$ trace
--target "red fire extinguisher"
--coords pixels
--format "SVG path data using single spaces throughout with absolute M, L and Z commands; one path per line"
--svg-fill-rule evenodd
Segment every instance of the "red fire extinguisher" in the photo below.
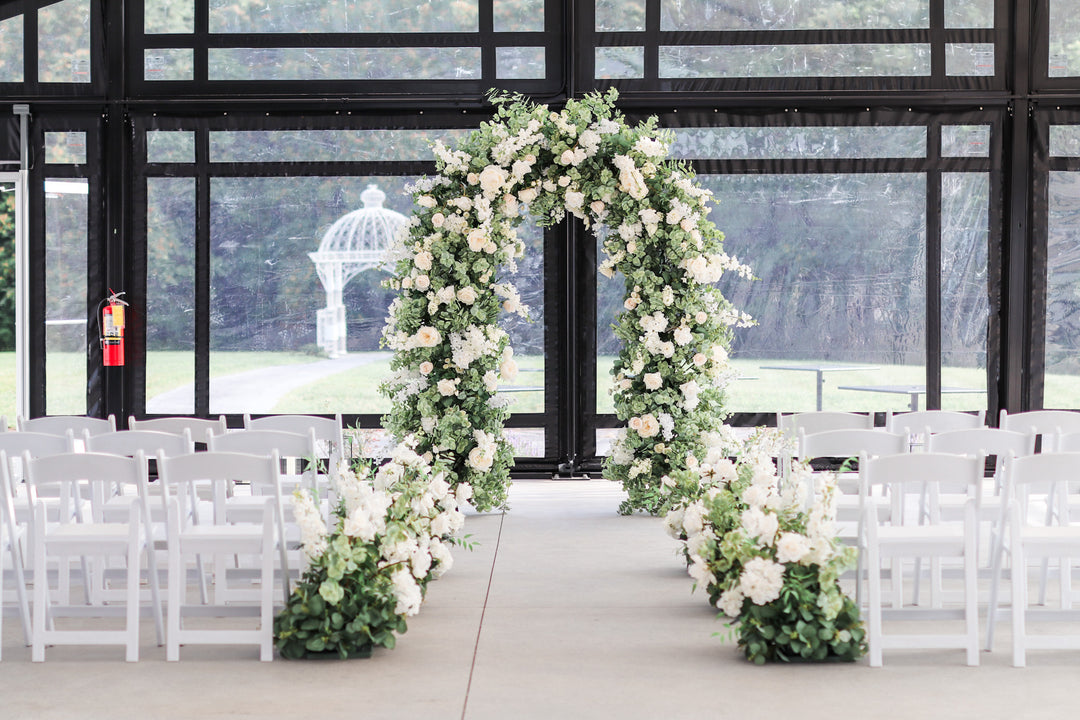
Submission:
M 125 293 L 115 293 L 110 289 L 111 294 L 107 299 L 107 304 L 102 308 L 101 327 L 101 341 L 103 365 L 107 367 L 118 366 L 124 366 L 124 347 L 125 307 L 128 303 L 119 298 Z

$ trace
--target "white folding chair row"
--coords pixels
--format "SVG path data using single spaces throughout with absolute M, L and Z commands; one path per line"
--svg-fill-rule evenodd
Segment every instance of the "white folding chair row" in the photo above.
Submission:
M 132 415 L 128 421 L 128 429 L 133 430 L 149 430 L 175 434 L 183 434 L 186 430 L 195 442 L 203 442 L 208 433 L 218 435 L 228 432 L 225 416 L 221 415 L 216 419 L 199 418 L 182 416 L 139 419 Z
M 1063 410 L 1037 410 L 1010 414 L 1003 408 L 999 415 L 999 428 L 1009 430 L 1034 434 L 1041 437 L 1041 451 L 1045 452 L 1054 450 L 1054 435 L 1080 432 L 1080 413 Z
M 894 648 L 961 648 L 966 650 L 967 665 L 978 665 L 977 533 L 979 508 L 982 499 L 984 458 L 937 453 L 905 453 L 896 455 L 860 458 L 860 496 L 863 500 L 863 548 L 868 575 L 868 636 L 870 665 L 877 668 L 883 664 L 883 650 Z M 905 558 L 959 558 L 963 563 L 964 605 L 958 610 L 895 605 L 887 610 L 882 605 L 881 570 L 886 559 L 890 559 L 894 581 Z M 925 500 L 949 489 L 952 484 L 962 488 L 968 499 L 962 524 L 943 522 L 938 512 L 922 513 Z M 963 619 L 963 633 L 909 634 L 884 634 L 882 621 L 909 619 L 935 620 Z M 879 487 L 888 491 L 888 517 L 882 517 L 881 504 L 871 501 L 871 493 Z

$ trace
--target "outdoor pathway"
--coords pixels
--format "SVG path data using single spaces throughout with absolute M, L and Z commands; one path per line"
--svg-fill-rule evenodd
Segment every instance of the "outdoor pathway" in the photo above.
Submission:
M 272 412 L 279 401 L 291 391 L 326 377 L 364 365 L 385 360 L 392 354 L 386 352 L 364 352 L 303 364 L 294 364 L 266 367 L 212 379 L 210 385 L 211 413 L 240 413 L 263 414 Z M 193 413 L 193 384 L 187 384 L 146 400 L 146 414 Z

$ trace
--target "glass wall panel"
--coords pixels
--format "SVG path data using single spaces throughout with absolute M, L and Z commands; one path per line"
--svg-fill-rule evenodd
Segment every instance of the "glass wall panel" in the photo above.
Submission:
M 478 28 L 478 0 L 354 0 L 325 0 L 318 2 L 303 0 L 210 0 L 209 28 L 211 33 L 381 33 L 426 32 L 476 32 Z
M 990 192 L 989 173 L 942 173 L 941 242 L 941 321 L 943 409 L 974 410 L 986 408 L 987 369 L 986 358 L 989 309 L 988 258 Z M 967 394 L 971 389 L 983 392 Z
M 152 130 L 146 132 L 147 162 L 152 163 L 195 163 L 195 139 L 193 131 L 158 131 Z
M 24 78 L 24 45 L 23 16 L 11 17 L 0 21 L 0 82 L 22 82 Z
M 495 32 L 542 32 L 544 28 L 544 0 L 493 0 L 493 28 Z
M 144 33 L 151 34 L 194 33 L 194 0 L 143 0 L 144 14 Z
M 1050 125 L 1049 130 L 1049 149 L 1051 157 L 1080 157 L 1080 126 L 1074 125 Z
M 46 414 L 86 414 L 88 320 L 87 281 L 88 185 L 85 179 L 45 180 L 45 316 Z
M 91 82 L 90 51 L 90 0 L 64 0 L 38 9 L 38 72 L 40 82 L 87 83 Z
M 402 222 L 412 211 L 412 198 L 404 190 L 413 177 L 298 177 L 214 178 L 211 182 L 211 246 L 210 413 L 383 413 L 391 406 L 377 391 L 378 385 L 389 372 L 390 353 L 379 346 L 387 308 L 396 293 L 381 286 L 388 273 L 372 263 L 347 282 L 343 294 L 347 353 L 341 357 L 327 358 L 318 341 L 319 312 L 332 303 L 309 254 L 318 250 L 323 235 L 333 222 L 360 207 L 360 194 L 374 184 L 384 193 L 383 208 L 400 213 Z M 543 232 L 533 225 L 522 225 L 521 234 L 528 248 L 517 274 L 511 277 L 532 313 L 533 322 L 504 318 L 503 325 L 510 334 L 521 373 L 502 390 L 514 397 L 514 412 L 543 411 L 544 349 Z
M 645 30 L 645 0 L 595 0 L 595 31 L 600 32 L 621 32 L 625 31 L 640 32 Z
M 146 412 L 153 414 L 191 414 L 195 412 L 194 373 L 195 296 L 194 285 L 195 276 L 194 251 L 196 228 L 196 179 L 180 177 L 153 177 L 147 179 L 147 228 L 146 385 Z
M 190 48 L 154 48 L 144 50 L 144 79 L 151 81 L 163 81 L 170 80 L 175 81 L 192 80 L 194 76 L 194 51 Z
M 867 44 L 830 45 L 660 46 L 659 51 L 659 77 L 664 78 L 817 77 L 864 77 L 925 76 L 930 74 L 930 45 L 917 43 Z
M 941 127 L 941 156 L 946 157 L 989 157 L 990 144 L 990 125 L 946 125 Z
M 86 164 L 86 133 L 82 131 L 71 131 L 69 132 L 45 132 L 45 161 L 49 164 Z
M 545 55 L 547 50 L 543 47 L 497 47 L 496 52 L 496 78 L 501 79 L 542 79 L 546 77 Z
M 0 172 L 0 412 L 13 426 L 17 414 L 16 399 L 17 366 L 15 353 L 16 321 L 16 295 L 14 257 L 16 214 L 19 203 L 16 199 L 16 184 L 18 177 L 15 173 Z M 8 430 L 6 426 L 0 426 L 0 432 Z
M 1080 42 L 1076 39 L 1080 38 L 1080 16 L 1074 3 L 1068 0 L 1048 0 L 1049 10 L 1049 62 L 1048 71 L 1049 77 L 1070 77 L 1080 75 Z
M 346 48 L 212 48 L 208 50 L 209 80 L 339 80 L 472 79 L 480 77 L 480 49 L 475 47 Z
M 210 136 L 210 162 L 215 163 L 240 162 L 318 162 L 341 161 L 393 161 L 432 160 L 430 144 L 439 139 L 449 146 L 466 136 L 469 131 L 458 129 L 436 129 L 406 130 L 374 129 L 370 130 L 289 130 L 249 131 L 211 131 Z
M 737 412 L 803 411 L 816 409 L 816 365 L 852 368 L 825 374 L 824 410 L 903 410 L 909 407 L 909 395 L 839 388 L 925 384 L 926 220 L 926 178 L 917 173 L 737 175 L 703 175 L 698 180 L 713 192 L 718 204 L 712 216 L 726 234 L 725 251 L 751 264 L 759 280 L 721 279 L 723 293 L 739 308 L 752 314 L 759 325 L 736 331 L 731 356 L 740 377 L 728 388 L 729 408 Z M 623 282 L 597 277 L 598 412 L 612 412 L 609 371 L 618 345 L 609 325 L 622 304 Z M 805 371 L 767 369 L 774 366 L 793 366 Z
M 925 127 L 905 126 L 852 126 L 848 127 L 721 127 L 681 128 L 674 130 L 675 140 L 671 148 L 672 156 L 679 159 L 774 159 L 809 158 L 924 158 L 927 150 L 927 136 Z
M 994 0 L 945 0 L 945 28 L 994 28 Z
M 775 0 L 768 2 L 747 0 L 661 0 L 661 31 L 713 31 L 736 30 L 748 31 L 777 30 L 880 29 L 924 28 L 929 26 L 929 0 L 872 0 L 868 2 L 853 3 L 848 0 Z
M 1049 408 L 1080 408 L 1080 171 L 1054 171 L 1049 173 L 1046 324 L 1045 369 L 1043 406 Z
M 631 79 L 644 77 L 644 46 L 638 46 L 618 47 L 595 47 L 595 57 L 594 74 L 596 79 Z
M 946 74 L 952 76 L 994 76 L 994 45 L 990 43 L 947 43 L 946 48 Z

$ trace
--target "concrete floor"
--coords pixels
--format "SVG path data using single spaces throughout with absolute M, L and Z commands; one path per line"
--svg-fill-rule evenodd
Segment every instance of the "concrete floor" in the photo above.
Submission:
M 870 669 L 866 663 L 754 667 L 746 663 L 734 645 L 713 634 L 724 629 L 701 594 L 690 594 L 691 584 L 657 518 L 618 516 L 615 511 L 622 495 L 617 485 L 603 481 L 520 481 L 512 488 L 510 513 L 469 516 L 466 528 L 478 545 L 474 552 L 456 551 L 454 569 L 431 587 L 423 609 L 393 651 L 377 651 L 372 659 L 258 662 L 256 648 L 184 648 L 180 663 L 165 663 L 164 649 L 154 646 L 152 624 L 144 622 L 141 662 L 124 664 L 122 648 L 51 647 L 45 664 L 31 664 L 15 618 L 5 618 L 0 673 L 0 720 L 210 718 L 385 718 L 389 719 L 584 718 L 837 718 L 1059 718 L 1076 712 L 1080 652 L 1031 652 L 1026 670 L 1011 668 L 1007 625 L 1000 625 L 997 651 L 982 654 L 982 667 L 966 668 L 961 651 L 895 651 L 886 653 L 884 669 Z

